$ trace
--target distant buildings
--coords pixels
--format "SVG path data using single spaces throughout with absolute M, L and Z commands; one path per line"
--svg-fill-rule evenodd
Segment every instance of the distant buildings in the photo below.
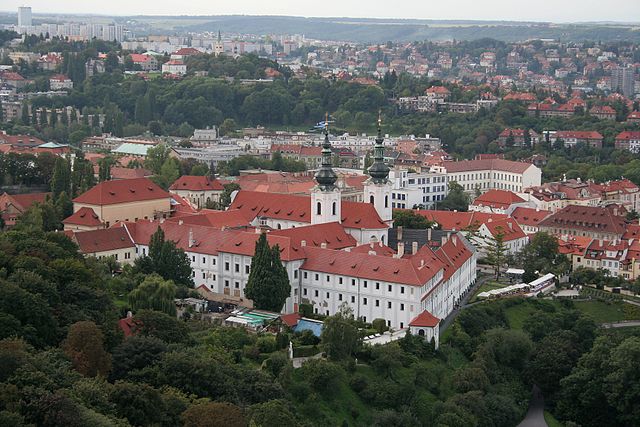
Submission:
M 633 97 L 635 90 L 634 83 L 634 68 L 629 66 L 617 66 L 611 69 L 611 90 L 616 91 L 620 91 L 624 96 L 629 97 Z
M 542 172 L 539 168 L 530 163 L 516 162 L 495 158 L 490 159 L 468 160 L 453 162 L 445 162 L 445 166 L 448 182 L 455 181 L 463 187 L 468 193 L 485 192 L 492 189 L 496 189 L 520 192 L 525 188 L 540 185 Z
M 18 26 L 21 27 L 28 27 L 32 26 L 32 11 L 31 7 L 18 7 Z

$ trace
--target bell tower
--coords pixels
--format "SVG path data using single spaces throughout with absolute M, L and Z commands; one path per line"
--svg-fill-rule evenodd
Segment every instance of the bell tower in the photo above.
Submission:
M 379 112 L 377 136 L 375 140 L 374 153 L 374 161 L 368 170 L 370 177 L 365 183 L 364 190 L 365 202 L 373 204 L 381 219 L 389 224 L 392 220 L 391 195 L 392 185 L 388 178 L 390 169 L 384 162 L 384 150 L 381 126 L 382 120 Z
M 335 185 L 337 180 L 337 175 L 332 168 L 332 156 L 331 145 L 328 134 L 328 113 L 326 116 L 324 130 L 324 141 L 322 145 L 322 161 L 320 169 L 316 172 L 315 179 L 317 184 L 313 189 L 311 193 L 311 224 L 318 224 L 332 222 L 341 222 L 341 194 L 339 188 Z

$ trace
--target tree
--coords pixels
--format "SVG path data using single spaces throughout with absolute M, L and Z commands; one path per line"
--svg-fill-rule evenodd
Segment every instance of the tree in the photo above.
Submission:
M 146 274 L 156 273 L 166 280 L 172 280 L 175 284 L 193 287 L 192 271 L 190 261 L 184 250 L 176 247 L 175 242 L 165 240 L 164 236 L 164 232 L 159 226 L 153 236 L 151 237 L 148 256 L 137 258 L 134 267 L 136 270 Z
M 146 309 L 155 310 L 166 313 L 170 315 L 176 315 L 176 310 L 174 300 L 176 293 L 176 287 L 172 280 L 163 280 L 162 277 L 156 274 L 151 274 L 135 289 L 129 295 L 129 302 L 134 310 L 141 310 Z
M 435 224 L 429 220 L 425 217 L 412 210 L 393 210 L 393 220 L 394 226 L 398 227 L 402 226 L 403 228 L 410 229 L 422 229 L 433 228 Z
M 51 189 L 54 198 L 57 198 L 62 192 L 71 193 L 71 175 L 70 164 L 64 158 L 58 157 L 55 162 L 52 180 L 51 181 Z
M 325 319 L 324 325 L 321 336 L 321 341 L 324 347 L 328 357 L 332 360 L 341 360 L 352 356 L 360 345 L 360 339 L 353 315 L 352 309 L 345 303 L 343 303 L 336 314 Z
M 468 209 L 469 201 L 469 197 L 462 186 L 456 182 L 453 181 L 448 184 L 448 194 L 444 199 L 439 205 L 440 208 L 446 210 L 454 210 L 466 212 Z
M 167 350 L 167 346 L 164 342 L 157 338 L 149 336 L 131 336 L 124 340 L 123 342 L 113 349 L 112 369 L 111 376 L 112 380 L 126 378 L 129 373 L 152 365 L 159 360 Z M 139 313 L 135 318 L 139 321 Z
M 485 239 L 487 256 L 486 257 L 487 262 L 494 267 L 496 279 L 500 279 L 501 269 L 505 262 L 507 253 L 507 248 L 504 240 L 505 234 L 502 229 L 502 227 L 496 227 L 496 231 L 493 236 Z
M 169 158 L 172 149 L 167 145 L 162 143 L 148 149 L 144 164 L 146 168 L 147 168 L 156 174 L 160 174 L 162 168 L 165 163 Z
M 177 343 L 185 343 L 189 341 L 189 331 L 185 323 L 179 320 L 174 316 L 165 314 L 164 312 L 149 310 L 142 310 L 137 312 L 133 319 L 136 324 L 136 332 L 143 336 L 156 338 L 170 344 Z
M 111 394 L 110 399 L 116 406 L 117 415 L 125 418 L 133 425 L 160 425 L 164 418 L 165 409 L 161 394 L 154 388 L 146 384 L 140 384 L 122 381 L 116 381 Z
M 22 106 L 21 115 L 21 124 L 26 126 L 29 125 L 30 121 L 29 108 L 28 104 L 25 101 Z
M 286 400 L 271 400 L 270 401 L 251 406 L 249 410 L 250 415 L 249 418 L 250 424 L 259 427 L 279 426 L 280 427 L 294 427 L 299 425 L 290 409 L 290 406 Z
M 111 367 L 111 355 L 104 349 L 103 342 L 103 334 L 96 324 L 90 321 L 82 321 L 73 324 L 69 329 L 67 336 L 62 345 L 65 354 L 72 360 L 74 368 L 83 375 L 93 377 L 98 375 L 103 376 L 107 375 Z
M 116 162 L 114 158 L 110 156 L 108 156 L 98 160 L 98 164 L 99 168 L 98 178 L 99 182 L 107 181 L 111 179 L 111 168 Z
M 234 133 L 237 128 L 237 125 L 234 119 L 228 118 L 227 117 L 222 123 L 219 128 L 219 132 L 221 136 L 228 136 Z
M 291 290 L 287 272 L 280 259 L 279 246 L 270 247 L 267 240 L 266 233 L 262 233 L 256 243 L 254 255 L 252 259 L 251 269 L 245 290 L 246 297 L 253 300 L 255 307 L 262 309 L 276 312 L 280 312 L 286 300 L 290 296 Z
M 246 421 L 239 407 L 230 403 L 222 402 L 208 402 L 206 403 L 201 403 L 190 406 L 182 415 L 182 419 L 184 427 L 246 427 Z

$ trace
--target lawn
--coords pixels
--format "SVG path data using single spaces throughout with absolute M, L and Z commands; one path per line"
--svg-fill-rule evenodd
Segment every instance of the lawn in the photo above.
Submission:
M 625 320 L 624 303 L 618 302 L 607 303 L 602 301 L 597 301 L 575 301 L 574 304 L 575 308 L 592 317 L 595 322 L 600 323 L 605 323 Z
M 546 411 L 544 411 L 544 417 L 546 424 L 547 422 L 548 427 L 563 427 L 563 424 L 556 419 L 555 418 L 550 412 Z
M 470 302 L 474 302 L 478 300 L 477 296 L 479 293 L 501 288 L 505 287 L 510 285 L 503 283 L 499 283 L 495 281 L 488 281 L 482 285 L 475 291 L 474 295 L 470 298 Z
M 509 307 L 505 309 L 505 315 L 507 322 L 508 326 L 512 329 L 522 329 L 523 326 L 528 317 L 535 312 L 540 310 L 540 308 L 533 305 L 525 302 L 526 303 L 519 304 Z

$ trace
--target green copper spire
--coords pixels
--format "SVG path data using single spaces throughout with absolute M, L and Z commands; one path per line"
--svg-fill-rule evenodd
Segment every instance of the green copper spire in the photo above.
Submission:
M 368 170 L 369 174 L 375 184 L 383 184 L 387 182 L 390 169 L 384 162 L 384 148 L 383 144 L 384 140 L 381 129 L 381 113 L 379 113 L 378 122 L 378 132 L 375 140 L 374 153 L 374 161 Z
M 322 159 L 321 168 L 316 172 L 315 178 L 321 190 L 326 191 L 331 191 L 335 189 L 335 184 L 337 180 L 337 175 L 333 170 L 331 156 L 332 156 L 331 145 L 328 135 L 328 128 L 329 118 L 327 113 L 325 121 L 325 127 L 324 131 L 325 137 L 322 146 Z

